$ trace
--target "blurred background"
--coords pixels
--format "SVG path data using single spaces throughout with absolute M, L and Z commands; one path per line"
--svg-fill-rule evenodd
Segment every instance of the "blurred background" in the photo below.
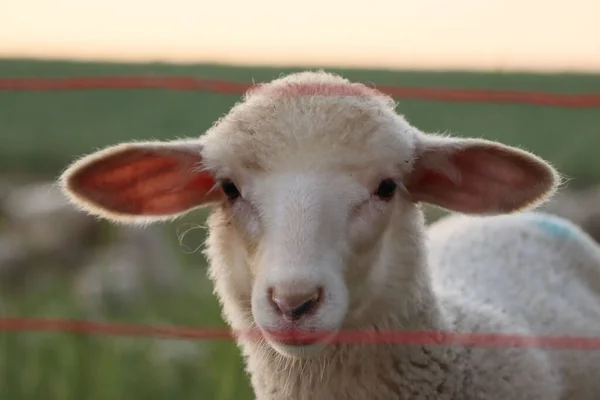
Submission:
M 71 161 L 101 147 L 127 140 L 168 139 L 199 135 L 241 98 L 239 93 L 157 89 L 54 90 L 9 90 L 5 83 L 17 78 L 60 78 L 114 76 L 182 76 L 245 83 L 266 81 L 305 68 L 323 68 L 375 86 L 415 86 L 429 88 L 531 91 L 559 94 L 600 93 L 600 2 L 594 0 L 549 1 L 545 0 L 374 0 L 367 3 L 330 0 L 293 3 L 272 0 L 203 2 L 176 0 L 150 3 L 142 0 L 89 2 L 70 0 L 1 0 L 0 5 L 0 161 L 0 313 L 2 317 L 72 318 L 99 321 L 211 328 L 224 326 L 206 271 L 202 249 L 206 211 L 198 211 L 178 221 L 146 229 L 117 227 L 92 219 L 68 206 L 53 182 Z M 227 341 L 200 341 L 46 333 L 0 333 L 0 400 L 204 399 L 227 400 L 253 398 L 236 345 Z M 531 150 L 553 163 L 569 180 L 559 195 L 544 208 L 575 221 L 600 241 L 600 109 L 596 107 L 561 107 L 509 102 L 449 102 L 398 97 L 398 111 L 423 130 L 492 139 Z M 427 209 L 431 221 L 441 213 Z

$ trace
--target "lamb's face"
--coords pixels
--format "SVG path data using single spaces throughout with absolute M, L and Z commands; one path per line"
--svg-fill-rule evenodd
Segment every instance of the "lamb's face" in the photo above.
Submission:
M 361 298 L 368 291 L 378 246 L 393 216 L 397 219 L 409 201 L 403 197 L 403 183 L 413 149 L 413 137 L 401 118 L 371 100 L 362 105 L 360 100 L 330 97 L 292 100 L 278 104 L 268 104 L 268 108 L 246 106 L 238 113 L 234 112 L 224 119 L 218 128 L 203 138 L 204 161 L 218 178 L 227 197 L 212 220 L 209 256 L 226 271 L 213 273 L 216 280 L 233 280 L 226 285 L 236 294 L 222 293 L 223 297 L 238 298 L 238 308 L 250 304 L 252 321 L 276 350 L 291 356 L 306 356 L 319 351 L 361 305 Z
M 236 236 L 237 240 L 222 244 L 226 248 L 220 249 L 236 255 L 227 266 L 236 279 L 245 276 L 238 284 L 248 286 L 253 320 L 277 350 L 290 355 L 300 355 L 317 349 L 341 327 L 354 307 L 360 307 L 362 295 L 370 290 L 372 267 L 377 261 L 374 257 L 380 241 L 394 214 L 394 209 L 403 207 L 404 200 L 396 182 L 401 183 L 401 177 L 397 172 L 365 166 L 362 171 L 283 171 L 254 176 L 230 191 L 231 201 L 219 210 L 231 224 L 211 227 L 230 231 L 226 237 Z M 321 345 L 310 346 L 317 338 L 300 338 L 296 335 L 320 332 L 326 336 L 318 338 Z M 245 269 L 246 274 L 238 273 L 239 269 Z M 244 246 L 231 245 L 242 242 Z M 224 275 L 216 279 L 227 279 Z

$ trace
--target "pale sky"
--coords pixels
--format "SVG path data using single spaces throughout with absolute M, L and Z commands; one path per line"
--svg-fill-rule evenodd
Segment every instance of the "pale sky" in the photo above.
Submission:
M 0 0 L 0 57 L 10 56 L 144 61 L 213 62 L 290 65 L 419 68 L 600 71 L 600 0 L 301 0 L 214 0 L 210 1 L 176 0 Z

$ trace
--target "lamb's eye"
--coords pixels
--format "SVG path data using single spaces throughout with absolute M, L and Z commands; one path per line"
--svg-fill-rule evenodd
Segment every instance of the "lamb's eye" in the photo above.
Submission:
M 397 184 L 391 179 L 384 179 L 386 180 L 382 180 L 375 194 L 379 197 L 383 199 L 390 199 L 394 194 L 397 187 Z
M 221 187 L 226 196 L 231 200 L 234 200 L 240 196 L 240 193 L 238 189 L 234 183 L 230 180 L 225 180 L 221 183 Z

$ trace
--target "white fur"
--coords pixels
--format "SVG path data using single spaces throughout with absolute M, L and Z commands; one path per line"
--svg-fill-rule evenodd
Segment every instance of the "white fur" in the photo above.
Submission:
M 505 324 L 499 331 L 510 334 L 519 333 L 534 336 L 600 338 L 600 247 L 580 228 L 559 217 L 537 212 L 484 218 L 478 218 L 454 215 L 444 218 L 431 226 L 428 231 L 428 247 L 432 272 L 432 285 L 446 304 L 464 303 L 485 310 Z M 600 350 L 588 351 L 584 348 L 538 351 L 540 357 L 544 357 L 548 366 L 554 370 L 561 389 L 548 398 L 567 399 L 586 399 L 599 398 L 600 384 L 594 367 L 600 364 Z

